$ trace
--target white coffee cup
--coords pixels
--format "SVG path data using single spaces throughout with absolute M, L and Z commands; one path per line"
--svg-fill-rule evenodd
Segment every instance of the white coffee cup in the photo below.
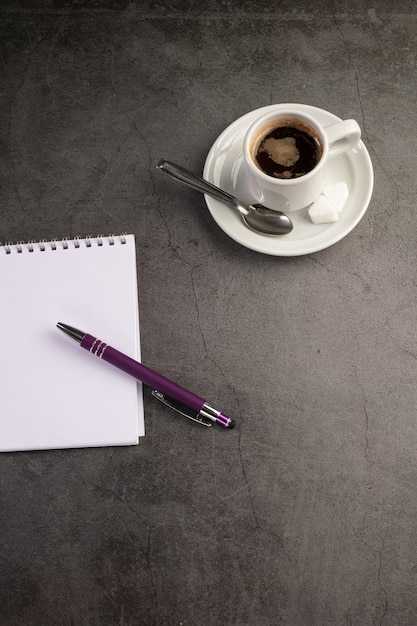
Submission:
M 328 160 L 357 146 L 362 133 L 356 120 L 350 119 L 334 123 L 328 126 L 324 127 L 312 116 L 303 112 L 277 107 L 277 109 L 267 112 L 255 120 L 249 128 L 244 139 L 243 152 L 248 188 L 255 200 L 269 208 L 289 212 L 299 210 L 312 204 L 322 193 L 325 183 L 325 173 Z M 273 129 L 279 126 L 293 126 L 304 131 L 313 138 L 317 145 L 317 156 L 316 163 L 310 171 L 293 178 L 280 178 L 269 174 L 262 170 L 256 160 L 256 155 L 260 145 Z M 288 169 L 283 175 L 292 175 Z M 293 157 L 292 163 L 297 160 L 297 156 Z M 295 155 L 299 154 L 297 149 Z

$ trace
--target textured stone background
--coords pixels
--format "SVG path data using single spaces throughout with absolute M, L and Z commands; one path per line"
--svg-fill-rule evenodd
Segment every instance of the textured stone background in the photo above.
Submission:
M 417 142 L 416 97 L 417 10 L 414 2 L 311 1 L 279 2 L 221 0 L 156 2 L 41 0 L 3 1 L 0 7 L 1 94 L 0 99 L 0 240 L 4 242 L 103 233 L 134 232 L 137 241 L 143 362 L 199 393 L 237 419 L 236 430 L 204 429 L 174 417 L 145 393 L 147 437 L 137 447 L 2 454 L 0 460 L 0 621 L 3 626 L 336 626 L 414 626 L 417 622 L 416 311 L 417 229 L 415 155 Z M 304 102 L 359 121 L 374 166 L 375 188 L 369 210 L 354 231 L 333 247 L 301 258 L 277 258 L 255 253 L 230 240 L 211 219 L 202 196 L 173 182 L 154 168 L 163 156 L 201 173 L 208 150 L 223 129 L 246 112 L 274 102 Z

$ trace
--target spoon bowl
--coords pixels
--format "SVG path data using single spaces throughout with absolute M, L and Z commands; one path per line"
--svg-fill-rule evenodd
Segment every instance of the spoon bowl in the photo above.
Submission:
M 258 233 L 269 235 L 285 235 L 292 231 L 293 225 L 290 219 L 282 212 L 270 209 L 260 204 L 246 204 L 202 178 L 195 175 L 188 170 L 168 160 L 163 159 L 158 162 L 157 167 L 171 176 L 196 190 L 232 205 L 239 213 L 245 224 Z

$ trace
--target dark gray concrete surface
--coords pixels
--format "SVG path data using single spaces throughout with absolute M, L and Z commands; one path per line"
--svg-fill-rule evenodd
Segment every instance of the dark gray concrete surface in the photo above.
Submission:
M 236 419 L 236 430 L 204 429 L 173 416 L 145 392 L 146 437 L 135 447 L 2 454 L 0 458 L 0 622 L 2 626 L 415 626 L 417 622 L 417 255 L 416 166 L 417 10 L 414 2 L 313 1 L 277 2 L 227 0 L 131 2 L 124 0 L 5 0 L 0 7 L 1 100 L 0 111 L 0 241 L 21 241 L 129 231 L 136 234 L 143 362 L 206 397 Z M 233 120 L 258 107 L 278 102 L 301 102 L 358 120 L 374 166 L 375 186 L 369 209 L 357 227 L 338 244 L 311 255 L 283 258 L 256 253 L 231 240 L 211 218 L 202 196 L 170 180 L 154 167 L 161 157 L 172 159 L 199 173 L 213 141 Z

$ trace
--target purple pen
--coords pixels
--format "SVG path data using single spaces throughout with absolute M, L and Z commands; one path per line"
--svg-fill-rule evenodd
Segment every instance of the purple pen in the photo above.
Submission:
M 234 428 L 235 421 L 208 404 L 205 400 L 156 372 L 89 334 L 62 323 L 58 323 L 57 327 L 67 335 L 73 339 L 82 347 L 98 357 L 120 369 L 153 389 L 153 395 L 158 399 L 183 415 L 206 426 L 216 423 L 226 428 Z M 187 409 L 191 410 L 195 415 L 187 413 Z

